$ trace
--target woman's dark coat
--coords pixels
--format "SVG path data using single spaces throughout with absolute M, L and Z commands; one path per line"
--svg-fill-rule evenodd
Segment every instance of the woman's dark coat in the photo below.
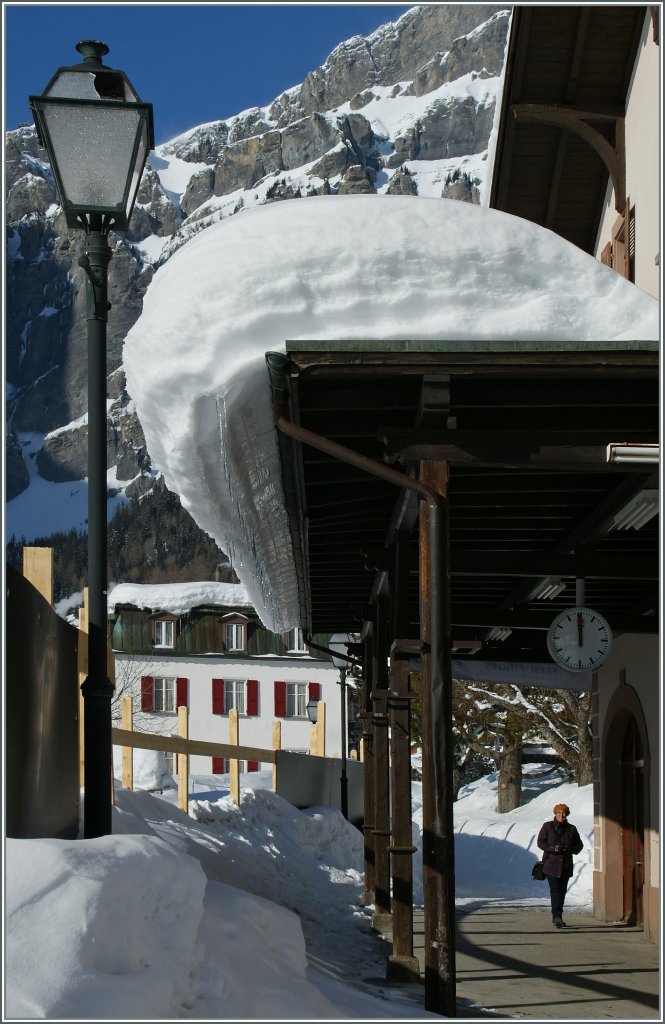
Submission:
M 573 870 L 573 855 L 580 853 L 583 848 L 583 844 L 576 827 L 567 821 L 559 822 L 555 820 L 543 823 L 537 839 L 537 846 L 544 851 L 543 864 L 544 874 L 556 877 L 571 877 Z

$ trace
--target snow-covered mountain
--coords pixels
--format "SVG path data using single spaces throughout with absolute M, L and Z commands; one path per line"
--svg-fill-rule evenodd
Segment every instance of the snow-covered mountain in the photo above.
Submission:
M 108 328 L 109 407 L 108 446 L 109 484 L 117 496 L 145 493 L 155 480 L 142 430 L 126 390 L 122 366 L 124 337 L 140 315 L 143 298 L 156 269 L 192 237 L 214 223 L 260 204 L 321 194 L 380 193 L 454 198 L 482 204 L 488 185 L 488 147 L 503 66 L 510 7 L 465 5 L 420 5 L 367 37 L 357 36 L 339 45 L 301 84 L 282 93 L 269 106 L 249 109 L 229 119 L 200 125 L 155 149 L 146 168 L 128 233 L 110 238 L 114 253 L 109 270 L 109 295 L 112 305 Z M 66 229 L 50 170 L 31 126 L 6 134 L 7 297 L 7 535 L 35 532 L 46 535 L 67 520 L 67 494 L 72 494 L 70 525 L 83 527 L 84 509 L 76 503 L 76 483 L 87 475 L 85 279 L 77 264 L 81 235 Z M 65 510 L 56 526 L 50 516 L 56 504 Z

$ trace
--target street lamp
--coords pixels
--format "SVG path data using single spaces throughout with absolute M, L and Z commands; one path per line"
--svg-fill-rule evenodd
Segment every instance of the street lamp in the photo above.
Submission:
M 88 576 L 89 598 L 88 675 L 82 686 L 84 718 L 84 836 L 88 839 L 112 832 L 111 806 L 112 764 L 111 715 L 112 685 L 107 677 L 106 330 L 108 308 L 108 266 L 113 253 L 108 243 L 109 230 L 126 231 L 149 151 L 154 147 L 152 105 L 142 103 L 124 73 L 101 63 L 109 48 L 100 41 L 84 40 L 75 47 L 84 59 L 80 64 L 59 68 L 41 95 L 28 97 L 40 144 L 46 148 L 68 227 L 85 231 L 84 252 L 78 262 L 87 275 L 88 375 Z
M 318 700 L 312 697 L 311 696 L 306 706 L 306 713 L 311 724 L 316 725 L 318 718 Z
M 341 765 L 340 794 L 341 812 L 348 821 L 348 792 L 347 759 L 346 690 L 346 680 L 347 668 L 353 660 L 348 653 L 348 645 L 354 642 L 354 637 L 350 634 L 332 634 L 328 646 L 333 653 L 332 658 L 333 664 L 340 670 L 340 682 L 341 692 L 340 696 L 341 710 Z

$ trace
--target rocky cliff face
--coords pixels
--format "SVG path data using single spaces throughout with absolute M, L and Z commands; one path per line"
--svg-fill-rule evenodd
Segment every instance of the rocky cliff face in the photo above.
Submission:
M 195 233 L 252 205 L 325 193 L 375 192 L 436 196 L 479 202 L 485 176 L 484 158 L 493 121 L 498 80 L 502 70 L 510 7 L 465 4 L 419 6 L 367 38 L 357 36 L 339 45 L 322 66 L 312 71 L 301 85 L 282 94 L 267 108 L 254 108 L 228 120 L 197 127 L 156 149 L 144 174 L 128 233 L 111 237 L 113 256 L 109 270 L 108 370 L 109 374 L 108 466 L 115 466 L 118 485 L 130 495 L 150 488 L 154 479 L 140 426 L 124 388 L 122 349 L 124 336 L 137 319 L 154 270 Z M 40 475 L 51 481 L 78 480 L 87 474 L 85 278 L 77 264 L 81 235 L 66 229 L 51 174 L 32 127 L 22 127 L 6 137 L 7 301 L 7 497 L 9 501 L 30 485 L 20 441 L 27 434 L 45 436 L 35 461 Z M 177 163 L 179 183 L 184 165 L 186 185 L 174 188 L 173 170 Z

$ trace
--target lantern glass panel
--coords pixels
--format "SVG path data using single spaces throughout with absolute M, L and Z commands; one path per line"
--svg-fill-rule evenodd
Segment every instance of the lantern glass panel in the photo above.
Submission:
M 112 76 L 114 83 L 121 87 L 123 95 L 116 98 L 128 102 L 138 102 L 139 98 L 127 80 L 123 76 L 111 71 L 104 71 L 93 73 L 86 71 L 61 71 L 43 94 L 50 97 L 90 100 L 98 101 L 111 98 L 96 88 L 97 77 Z
M 131 209 L 140 184 L 143 169 L 149 153 L 150 145 L 147 121 L 142 118 L 140 128 L 140 136 L 138 143 L 137 154 L 133 164 L 131 180 L 127 200 L 127 207 Z
M 135 168 L 134 153 L 137 133 L 142 125 L 145 137 L 145 123 L 136 109 L 115 106 L 87 107 L 44 105 L 43 116 L 49 133 L 61 180 L 68 201 L 82 207 L 116 208 L 124 205 L 127 192 L 128 171 Z M 142 153 L 147 148 L 144 140 Z

